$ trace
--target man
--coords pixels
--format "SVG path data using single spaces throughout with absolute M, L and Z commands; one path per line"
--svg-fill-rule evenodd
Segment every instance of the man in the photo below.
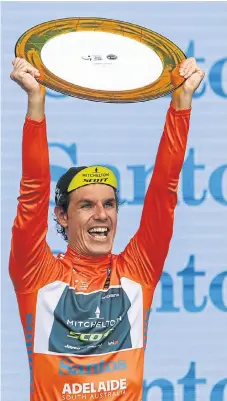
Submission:
M 11 77 L 28 93 L 28 109 L 23 133 L 22 156 L 22 176 L 18 209 L 13 228 L 10 262 L 10 274 L 14 284 L 27 346 L 31 378 L 30 401 L 88 400 L 109 398 L 107 400 L 138 401 L 142 400 L 142 388 L 144 357 L 148 317 L 154 291 L 163 269 L 173 230 L 174 209 L 176 205 L 178 180 L 185 154 L 192 96 L 205 75 L 193 58 L 186 59 L 179 68 L 179 74 L 185 78 L 184 84 L 173 93 L 150 184 L 146 196 L 139 229 L 121 254 L 116 256 L 111 253 L 117 225 L 117 179 L 110 170 L 100 166 L 72 168 L 59 180 L 56 189 L 56 204 L 55 213 L 63 234 L 68 241 L 67 254 L 54 257 L 46 242 L 47 224 L 50 184 L 50 174 L 44 110 L 45 90 L 36 80 L 40 73 L 24 60 L 16 57 Z

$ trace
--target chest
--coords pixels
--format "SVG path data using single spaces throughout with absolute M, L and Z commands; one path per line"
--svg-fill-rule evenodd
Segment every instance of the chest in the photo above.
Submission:
M 36 334 L 35 352 L 43 352 L 45 347 L 45 353 L 76 354 L 82 355 L 99 354 L 140 347 L 142 346 L 143 322 L 143 297 L 141 285 L 123 277 L 117 285 L 111 285 L 106 289 L 102 287 L 92 291 L 82 290 L 88 281 L 78 280 L 78 286 L 73 286 L 59 281 L 48 285 L 40 289 L 37 297 L 36 320 L 35 328 Z

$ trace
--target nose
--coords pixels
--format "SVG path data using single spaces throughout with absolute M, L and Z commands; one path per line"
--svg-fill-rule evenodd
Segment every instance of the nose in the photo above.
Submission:
M 94 216 L 92 217 L 96 220 L 100 220 L 105 221 L 107 220 L 107 216 L 105 208 L 104 209 L 103 205 L 96 205 L 95 212 Z

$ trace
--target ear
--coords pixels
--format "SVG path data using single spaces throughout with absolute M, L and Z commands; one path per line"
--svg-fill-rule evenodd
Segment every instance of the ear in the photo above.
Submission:
M 62 207 L 58 206 L 56 206 L 54 210 L 54 212 L 60 225 L 65 228 L 67 228 L 68 224 L 68 219 L 67 212 L 64 211 Z

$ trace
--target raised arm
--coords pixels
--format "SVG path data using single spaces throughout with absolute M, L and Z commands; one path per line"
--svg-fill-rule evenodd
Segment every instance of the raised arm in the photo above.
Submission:
M 204 72 L 199 69 L 196 64 L 195 59 L 190 58 L 183 63 L 177 73 L 183 76 L 186 80 L 182 86 L 173 93 L 170 107 L 167 113 L 164 131 L 160 143 L 150 184 L 145 199 L 139 230 L 126 248 L 122 255 L 125 260 L 129 275 L 133 277 L 145 285 L 155 287 L 161 275 L 166 257 L 168 253 L 169 246 L 173 231 L 174 216 L 174 212 L 177 202 L 177 193 L 179 177 L 184 159 L 186 147 L 190 116 L 192 96 L 194 92 L 199 85 L 204 76 Z
M 18 199 L 17 215 L 15 219 L 12 231 L 12 236 L 9 271 L 11 277 L 17 292 L 22 292 L 31 291 L 42 285 L 50 274 L 54 262 L 54 258 L 46 242 L 47 225 L 49 201 L 50 183 L 50 174 L 48 150 L 46 131 L 46 124 L 44 112 L 45 96 L 45 88 L 39 85 L 35 78 L 39 76 L 39 72 L 23 59 L 16 58 L 13 63 L 14 68 L 10 77 L 28 93 L 28 108 L 23 130 L 22 149 L 22 177 L 20 185 L 20 195 Z

